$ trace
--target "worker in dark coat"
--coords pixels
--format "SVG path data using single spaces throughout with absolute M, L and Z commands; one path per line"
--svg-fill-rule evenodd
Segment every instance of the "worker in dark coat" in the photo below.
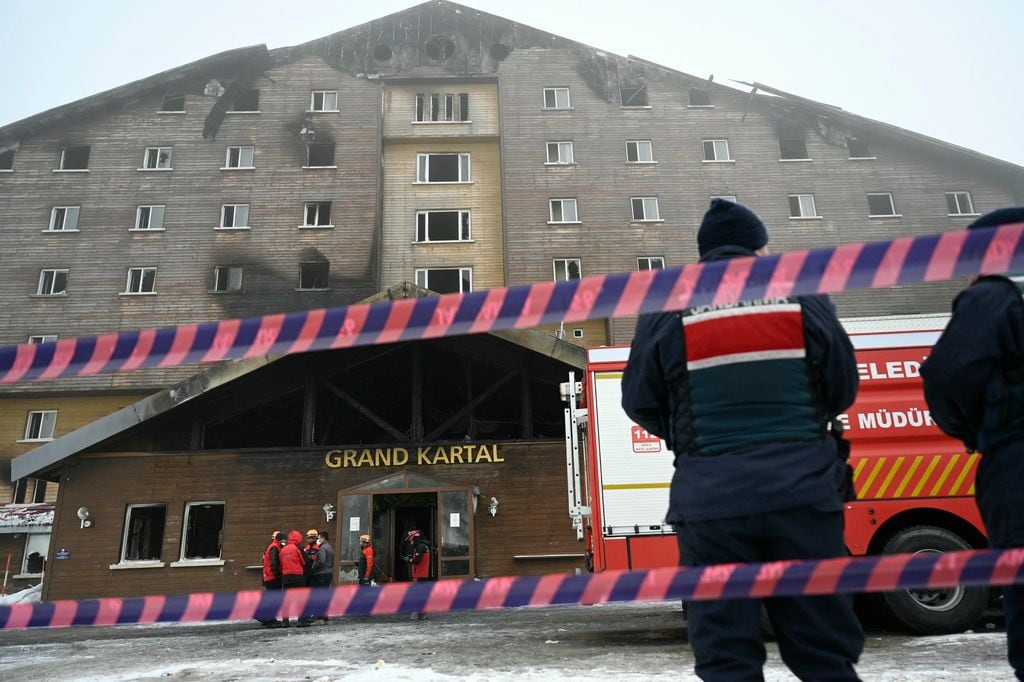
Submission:
M 964 442 L 969 451 L 978 450 L 982 455 L 975 482 L 976 498 L 992 548 L 1024 547 L 1024 506 L 1021 495 L 1024 484 L 1024 308 L 1019 288 L 1007 277 L 988 275 L 975 279 L 953 302 L 951 319 L 921 369 L 926 399 L 932 418 L 945 433 Z M 1009 661 L 1019 680 L 1024 680 L 1024 585 L 1004 587 L 1004 601 Z M 968 229 L 1024 222 L 1024 207 L 997 210 L 978 219 Z
M 637 424 L 665 440 L 675 456 L 667 521 L 676 527 L 681 565 L 702 566 L 725 563 L 830 558 L 844 555 L 842 486 L 849 466 L 827 425 L 854 401 L 858 380 L 852 346 L 826 296 L 761 300 L 641 316 L 622 383 L 624 410 Z M 773 598 L 764 601 L 784 661 L 800 679 L 857 680 L 854 666 L 863 648 L 863 633 L 847 596 Z M 697 674 L 704 680 L 761 679 L 765 653 L 759 622 L 762 600 L 731 599 L 688 603 L 689 639 L 695 653 Z M 767 253 L 768 232 L 759 218 L 744 206 L 715 198 L 697 233 L 700 256 L 703 262 Z

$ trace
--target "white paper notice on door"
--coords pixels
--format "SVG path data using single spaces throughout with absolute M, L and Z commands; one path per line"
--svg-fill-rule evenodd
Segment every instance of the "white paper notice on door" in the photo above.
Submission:
M 360 517 L 350 517 L 350 532 L 358 532 L 360 529 Z
M 450 527 L 455 528 L 460 527 L 460 513 L 450 513 Z

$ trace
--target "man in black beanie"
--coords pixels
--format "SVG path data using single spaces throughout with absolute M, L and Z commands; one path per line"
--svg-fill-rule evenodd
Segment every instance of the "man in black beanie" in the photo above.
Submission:
M 950 322 L 920 369 L 930 415 L 945 433 L 964 442 L 966 449 L 983 453 L 975 481 L 976 498 L 992 548 L 1024 547 L 1024 510 L 1020 492 L 1024 487 L 1024 307 L 1020 291 L 1015 283 L 1002 275 L 987 275 L 972 279 L 968 287 L 954 299 Z M 1019 680 L 1024 680 L 1024 585 L 1010 585 L 1003 589 L 1009 662 Z M 1024 206 L 993 211 L 968 226 L 969 230 L 1024 222 Z
M 836 440 L 827 425 L 853 402 L 859 382 L 852 347 L 827 298 L 812 296 L 704 306 L 679 312 L 650 314 L 640 317 L 622 384 L 622 407 L 636 423 L 665 440 L 676 456 L 667 519 L 676 529 L 681 565 L 696 566 L 844 556 L 842 485 L 848 467 Z M 857 680 L 854 666 L 863 648 L 863 633 L 847 595 L 764 599 L 784 661 L 801 680 Z M 761 680 L 765 654 L 760 627 L 761 599 L 693 601 L 688 605 L 688 630 L 696 661 L 696 672 L 703 680 Z M 716 198 L 705 215 L 697 235 L 701 261 L 764 255 L 769 235 L 762 221 L 744 206 Z

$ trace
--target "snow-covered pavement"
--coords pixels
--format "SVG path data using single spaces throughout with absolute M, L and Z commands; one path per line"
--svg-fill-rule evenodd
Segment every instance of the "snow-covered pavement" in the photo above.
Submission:
M 614 679 L 618 681 L 659 679 L 692 680 L 692 655 L 685 641 L 685 623 L 677 602 L 563 607 L 433 615 L 422 621 L 406 617 L 350 618 L 308 628 L 266 630 L 254 623 L 131 626 L 0 632 L 0 680 L 133 680 L 156 679 L 220 680 L 406 680 L 420 682 L 463 679 L 502 680 Z M 858 671 L 865 680 L 890 682 L 1007 680 L 1013 677 L 1005 662 L 1003 632 L 983 632 L 941 637 L 917 637 L 871 633 Z M 768 644 L 767 681 L 794 680 L 780 660 L 775 645 Z

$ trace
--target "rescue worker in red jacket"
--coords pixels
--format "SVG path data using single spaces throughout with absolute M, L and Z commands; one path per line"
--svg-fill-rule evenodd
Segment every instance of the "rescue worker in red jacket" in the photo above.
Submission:
M 282 578 L 280 558 L 280 551 L 288 538 L 282 531 L 273 531 L 271 535 L 271 541 L 263 555 L 263 585 L 266 591 L 282 590 Z M 278 627 L 284 624 L 276 618 L 268 620 L 259 620 L 264 627 Z
M 430 579 L 430 543 L 424 538 L 419 530 L 413 529 L 407 534 L 406 539 L 407 545 L 410 546 L 410 552 L 405 559 L 411 563 L 411 578 L 413 582 L 418 582 Z
M 306 587 L 306 559 L 302 547 L 303 535 L 297 530 L 292 530 L 288 535 L 288 543 L 279 551 L 282 576 L 282 585 L 285 590 L 301 587 Z M 309 625 L 305 618 L 300 618 L 297 624 L 301 627 Z M 287 626 L 287 620 L 284 625 Z
M 361 555 L 358 564 L 358 579 L 360 585 L 370 585 L 371 583 L 374 566 L 374 551 L 370 534 L 365 534 L 360 536 L 359 540 L 361 549 Z
M 319 540 L 319 533 L 317 529 L 309 529 L 306 534 L 306 544 L 302 548 L 305 555 L 306 563 L 306 582 L 307 586 L 314 586 L 313 574 L 312 571 L 319 549 L 318 538 Z

